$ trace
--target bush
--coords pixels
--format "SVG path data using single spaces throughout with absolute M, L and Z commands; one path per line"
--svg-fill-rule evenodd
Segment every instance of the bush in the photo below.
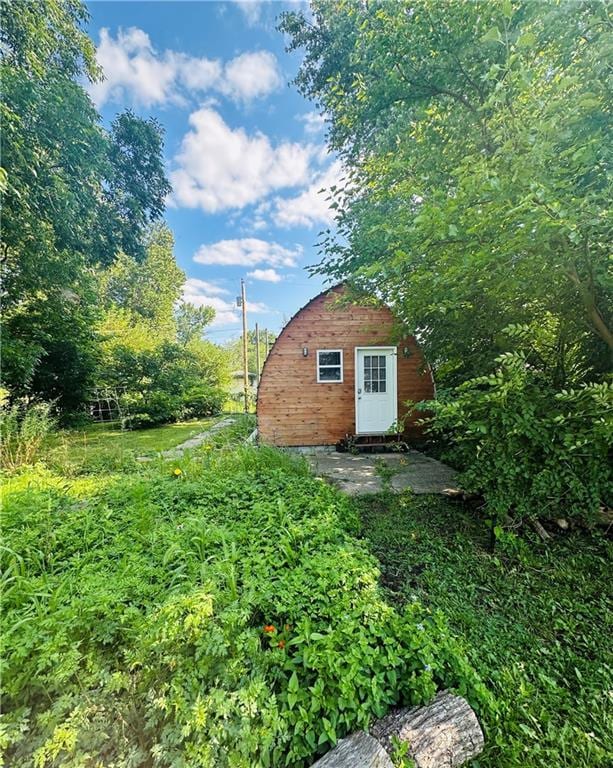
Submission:
M 385 603 L 379 593 L 376 563 L 354 536 L 358 523 L 351 501 L 308 474 L 303 461 L 274 450 L 243 448 L 236 453 L 212 451 L 174 463 L 146 466 L 133 474 L 82 479 L 71 484 L 44 471 L 16 479 L 6 492 L 4 571 L 12 586 L 4 594 L 5 621 L 13 630 L 5 639 L 3 686 L 11 766 L 83 766 L 86 754 L 98 757 L 102 765 L 202 766 L 211 768 L 304 765 L 348 732 L 364 726 L 396 703 L 416 704 L 430 698 L 438 686 L 457 686 L 479 705 L 485 690 L 448 633 L 442 618 L 414 603 L 400 613 Z
M 201 387 L 194 387 L 187 391 L 183 397 L 183 402 L 184 414 L 186 418 L 200 418 L 212 415 L 216 415 L 220 413 L 226 398 L 226 394 L 222 389 L 213 387 L 199 386 Z
M 0 396 L 0 436 L 1 440 L 0 465 L 3 469 L 12 471 L 24 465 L 33 464 L 38 456 L 42 443 L 52 430 L 55 424 L 55 420 L 51 414 L 51 406 L 46 403 L 34 403 L 28 404 L 20 402 L 9 405 L 6 396 Z
M 150 391 L 146 392 L 127 392 L 120 397 L 120 402 L 123 412 L 127 414 L 126 419 L 127 425 L 133 428 L 137 428 L 160 425 L 169 422 L 180 420 L 184 414 L 184 408 L 180 394 L 173 394 L 163 391 Z
M 571 390 L 553 391 L 529 365 L 521 354 L 509 353 L 498 358 L 499 367 L 493 374 L 472 379 L 457 388 L 449 398 L 426 404 L 435 414 L 430 423 L 430 431 L 446 437 L 451 446 L 445 457 L 461 470 L 460 483 L 466 491 L 483 493 L 489 514 L 496 524 L 504 523 L 508 516 L 517 520 L 529 517 L 568 517 L 589 521 L 594 519 L 600 504 L 611 500 L 613 485 L 609 455 L 613 432 L 613 389 L 607 383 L 593 383 Z

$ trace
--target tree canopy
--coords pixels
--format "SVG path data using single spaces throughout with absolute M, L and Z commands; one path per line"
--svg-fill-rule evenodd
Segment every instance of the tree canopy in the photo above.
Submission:
M 347 179 L 330 193 L 338 215 L 338 233 L 323 233 L 323 259 L 316 269 L 337 279 L 351 278 L 359 285 L 384 297 L 422 342 L 442 382 L 452 384 L 481 372 L 512 343 L 503 331 L 510 326 L 532 329 L 530 349 L 549 362 L 549 374 L 558 384 L 600 374 L 609 368 L 613 341 L 611 333 L 612 295 L 607 269 L 611 190 L 607 61 L 610 55 L 611 23 L 606 5 L 596 2 L 554 3 L 470 2 L 425 0 L 390 3 L 379 0 L 313 0 L 310 17 L 300 11 L 284 14 L 280 28 L 290 36 L 289 49 L 303 49 L 305 54 L 296 84 L 327 116 L 329 146 L 346 161 Z
M 165 176 L 162 155 L 163 130 L 155 120 L 143 120 L 128 112 L 118 116 L 107 132 L 80 81 L 99 77 L 92 43 L 82 28 L 88 16 L 83 5 L 75 0 L 16 0 L 4 17 L 1 31 L 3 100 L 0 106 L 3 129 L 2 169 L 0 175 L 3 214 L 2 229 L 3 325 L 3 381 L 17 394 L 29 393 L 60 399 L 66 408 L 81 401 L 94 369 L 95 345 L 91 332 L 97 316 L 95 270 L 114 261 L 120 251 L 132 259 L 144 258 L 148 228 L 161 217 L 169 187 Z

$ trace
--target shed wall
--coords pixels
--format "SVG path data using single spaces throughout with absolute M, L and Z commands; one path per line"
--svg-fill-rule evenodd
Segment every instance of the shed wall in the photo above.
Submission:
M 413 336 L 402 340 L 394 339 L 395 321 L 389 308 L 350 305 L 334 308 L 338 296 L 344 289 L 340 286 L 315 298 L 294 316 L 278 337 L 265 363 L 260 382 L 257 405 L 258 432 L 262 442 L 282 446 L 332 445 L 348 434 L 355 434 L 355 346 L 396 346 L 398 350 L 397 365 L 398 386 L 397 390 L 399 419 L 406 414 L 405 401 L 431 399 L 434 395 L 432 376 Z M 343 349 L 343 383 L 317 383 L 317 349 Z M 411 354 L 408 358 L 403 356 L 403 347 L 409 347 Z M 416 430 L 409 423 L 406 428 L 409 433 Z M 308 347 L 308 357 L 303 356 L 303 347 Z

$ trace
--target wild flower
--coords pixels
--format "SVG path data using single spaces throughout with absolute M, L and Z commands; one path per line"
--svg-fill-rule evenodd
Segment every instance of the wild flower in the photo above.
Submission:
M 173 474 L 177 477 L 181 476 L 182 474 L 182 470 L 178 467 L 173 470 Z
M 264 632 L 268 634 L 271 634 L 277 631 L 274 625 L 270 624 L 264 626 Z

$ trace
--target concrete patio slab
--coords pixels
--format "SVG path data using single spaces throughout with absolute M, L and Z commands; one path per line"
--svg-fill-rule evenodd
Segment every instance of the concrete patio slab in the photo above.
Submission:
M 455 471 L 443 463 L 414 450 L 404 453 L 369 454 L 354 455 L 347 453 L 319 453 L 307 454 L 306 457 L 314 472 L 330 482 L 349 495 L 361 495 L 381 492 L 385 486 L 377 469 L 378 462 L 384 461 L 394 472 L 391 482 L 391 488 L 396 491 L 410 489 L 417 494 L 431 494 L 442 493 L 446 489 L 455 486 Z

